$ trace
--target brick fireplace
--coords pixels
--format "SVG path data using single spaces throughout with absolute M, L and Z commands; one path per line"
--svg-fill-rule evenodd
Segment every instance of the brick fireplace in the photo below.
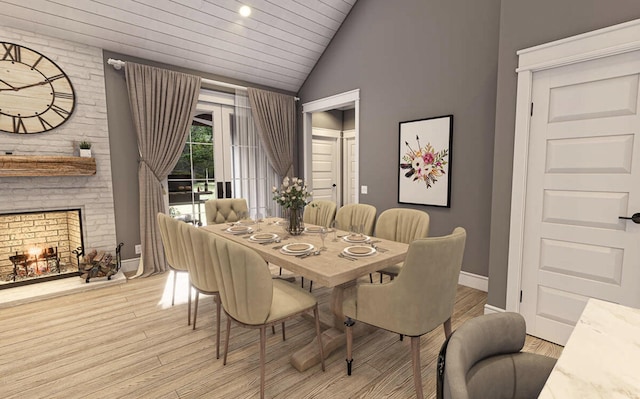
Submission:
M 67 122 L 53 130 L 39 134 L 13 134 L 0 132 L 0 157 L 17 160 L 26 159 L 42 163 L 44 157 L 65 157 L 63 167 L 75 165 L 81 161 L 78 156 L 78 142 L 91 141 L 95 174 L 87 174 L 82 171 L 72 174 L 54 174 L 41 170 L 36 173 L 17 174 L 0 176 L 0 215 L 11 218 L 19 214 L 25 215 L 25 219 L 10 222 L 23 225 L 19 234 L 26 234 L 23 238 L 28 244 L 20 243 L 0 250 L 0 280 L 6 280 L 7 270 L 13 273 L 13 265 L 9 258 L 17 252 L 30 250 L 23 248 L 32 244 L 39 245 L 40 238 L 35 241 L 35 231 L 30 231 L 32 222 L 34 229 L 44 224 L 45 239 L 41 248 L 48 249 L 58 247 L 58 254 L 61 263 L 73 264 L 76 255 L 68 253 L 81 245 L 88 250 L 94 249 L 113 252 L 117 244 L 111 168 L 111 156 L 108 130 L 104 73 L 104 61 L 101 49 L 32 32 L 27 32 L 1 25 L 0 34 L 4 39 L 45 53 L 65 70 L 74 87 L 77 101 L 75 110 Z M 69 227 L 69 231 L 78 230 L 79 239 L 70 238 L 69 244 L 46 240 L 60 233 L 46 228 L 59 211 L 76 211 L 81 227 Z M 10 236 L 4 227 L 8 222 L 0 222 L 0 236 Z M 22 287 L 37 294 L 38 284 Z M 0 290 L 0 296 L 10 296 L 12 291 L 23 290 Z M 77 277 L 78 284 L 85 284 L 84 280 Z M 59 282 L 72 282 L 76 279 L 65 279 Z M 36 266 L 28 264 L 27 270 Z
M 0 289 L 43 281 L 79 275 L 77 258 L 73 251 L 83 246 L 81 209 L 71 209 L 69 210 L 57 210 L 28 212 L 5 214 L 0 215 Z

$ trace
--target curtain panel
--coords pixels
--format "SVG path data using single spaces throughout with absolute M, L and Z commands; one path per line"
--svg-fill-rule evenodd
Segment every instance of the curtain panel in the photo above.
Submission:
M 144 276 L 165 272 L 168 268 L 163 249 L 159 230 L 156 219 L 157 213 L 165 210 L 163 181 L 171 171 L 179 159 L 191 125 L 197 102 L 201 83 L 200 77 L 139 64 L 128 62 L 124 66 L 132 115 L 136 131 L 140 158 L 138 172 L 140 203 L 140 233 L 142 248 L 142 265 L 137 274 Z
M 248 87 L 248 95 L 253 115 L 257 126 L 261 141 L 267 153 L 269 162 L 280 177 L 292 176 L 294 172 L 293 162 L 296 128 L 295 97 L 287 95 Z

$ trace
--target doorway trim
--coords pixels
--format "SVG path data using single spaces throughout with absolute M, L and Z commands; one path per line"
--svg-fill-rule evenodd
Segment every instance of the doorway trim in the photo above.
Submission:
M 355 147 L 356 145 L 355 197 L 357 203 L 359 200 L 359 164 L 359 104 L 360 98 L 359 93 L 359 89 L 341 93 L 302 104 L 303 118 L 303 151 L 304 179 L 311 191 L 313 189 L 311 176 L 312 148 L 312 114 L 315 112 L 321 112 L 333 109 L 349 106 L 354 106 L 355 110 Z
M 518 68 L 515 129 L 510 226 L 506 297 L 506 310 L 519 313 L 525 227 L 524 220 L 526 206 L 527 178 L 527 169 L 529 150 L 530 120 L 532 93 L 533 74 L 540 71 L 640 50 L 640 19 L 639 19 L 521 50 L 517 51 L 519 59 Z M 492 310 L 485 308 L 485 314 Z

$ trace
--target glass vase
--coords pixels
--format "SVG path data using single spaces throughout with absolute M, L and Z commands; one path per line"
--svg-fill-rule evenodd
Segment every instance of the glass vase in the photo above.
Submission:
M 298 208 L 289 208 L 288 226 L 287 230 L 290 234 L 295 236 L 300 235 L 304 230 L 303 215 L 304 207 L 300 207 Z

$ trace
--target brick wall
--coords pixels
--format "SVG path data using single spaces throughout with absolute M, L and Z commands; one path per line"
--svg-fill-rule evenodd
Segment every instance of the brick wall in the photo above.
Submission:
M 68 121 L 59 127 L 48 132 L 36 134 L 13 134 L 0 132 L 0 154 L 10 151 L 17 155 L 78 155 L 77 143 L 84 140 L 92 142 L 92 152 L 97 164 L 97 174 L 92 176 L 65 177 L 0 177 L 0 214 L 48 210 L 81 209 L 85 247 L 114 251 L 116 244 L 115 224 L 105 90 L 103 57 L 101 49 L 34 33 L 0 26 L 0 40 L 19 44 L 40 52 L 58 64 L 71 80 L 76 94 L 76 109 Z M 8 235 L 6 230 L 0 226 L 0 237 Z

